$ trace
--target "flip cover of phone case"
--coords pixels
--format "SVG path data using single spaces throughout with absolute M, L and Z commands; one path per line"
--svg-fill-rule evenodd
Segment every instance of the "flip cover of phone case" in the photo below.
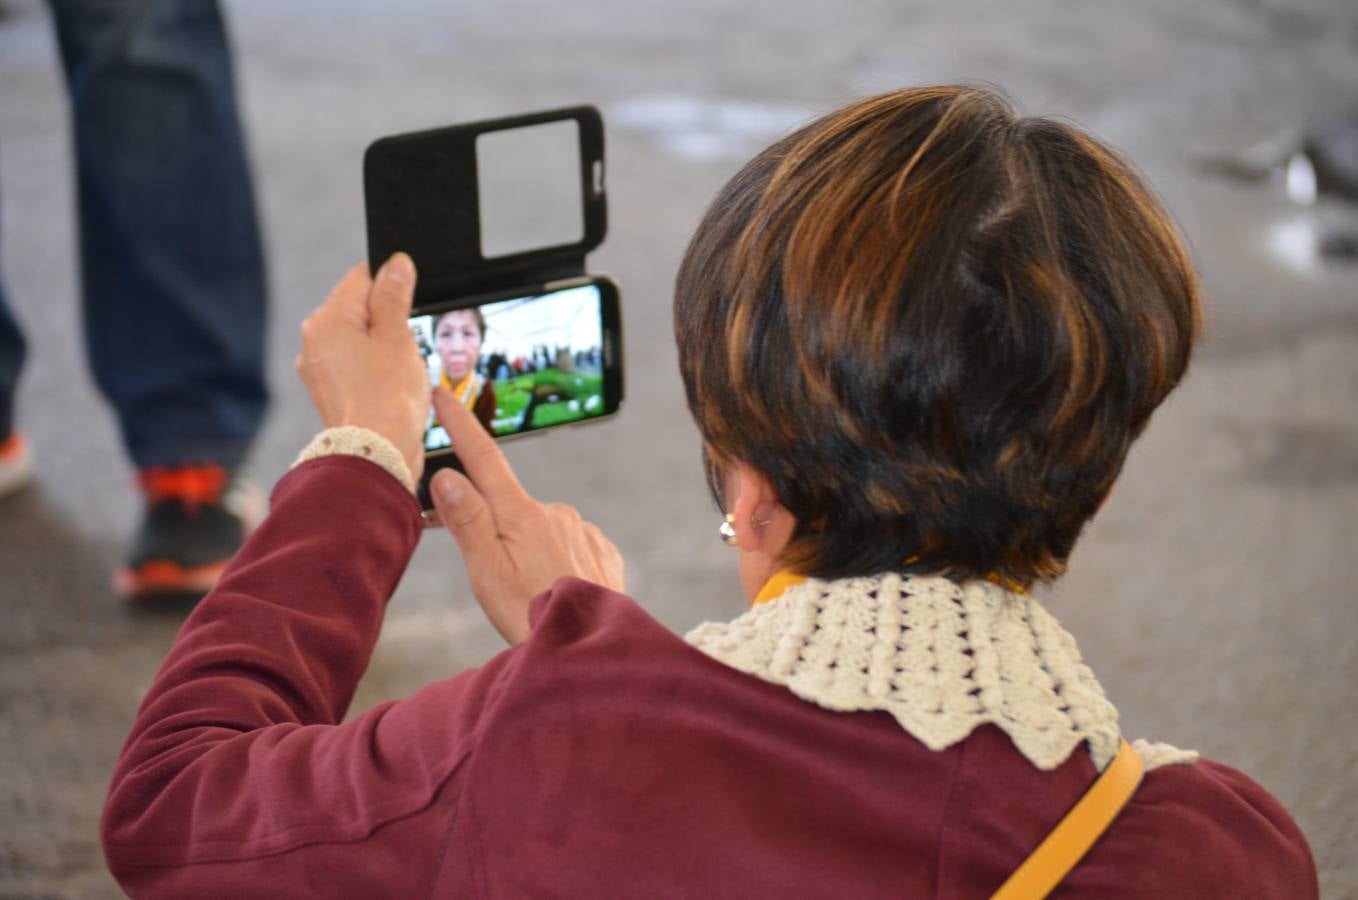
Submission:
M 606 233 L 606 199 L 601 177 L 604 145 L 602 119 L 596 107 L 580 106 L 385 137 L 370 145 L 363 159 L 370 267 L 374 270 L 394 252 L 402 250 L 413 256 L 419 275 L 415 301 L 416 308 L 436 301 L 522 287 L 585 274 L 585 255 L 601 243 Z M 573 119 L 578 125 L 583 238 L 579 243 L 545 247 L 488 259 L 482 253 L 476 139 L 484 133 L 546 124 Z

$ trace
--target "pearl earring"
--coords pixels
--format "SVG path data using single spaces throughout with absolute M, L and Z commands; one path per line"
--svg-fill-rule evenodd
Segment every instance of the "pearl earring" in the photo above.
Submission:
M 734 526 L 735 517 L 731 514 L 726 514 L 724 518 L 721 522 L 718 530 L 721 541 L 728 547 L 735 547 L 737 538 Z
M 720 524 L 718 530 L 721 541 L 729 547 L 736 547 L 737 537 L 734 527 L 735 515 L 727 513 Z M 752 514 L 750 522 L 752 528 L 757 530 L 770 524 L 770 520 L 758 521 Z

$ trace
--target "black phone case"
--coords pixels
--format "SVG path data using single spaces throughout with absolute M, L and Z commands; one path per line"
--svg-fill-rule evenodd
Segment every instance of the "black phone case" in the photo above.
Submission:
M 419 274 L 414 301 L 415 309 L 448 300 L 527 288 L 529 293 L 549 282 L 586 275 L 586 255 L 602 243 L 607 229 L 607 206 L 603 180 L 604 144 L 602 117 L 594 106 L 578 106 L 384 137 L 373 142 L 364 154 L 364 182 L 369 264 L 373 272 L 397 250 L 410 253 Z M 568 120 L 578 123 L 583 237 L 578 243 L 546 247 L 494 258 L 482 255 L 476 140 L 480 134 Z M 428 457 L 417 493 L 423 508 L 432 508 L 428 490 L 430 477 L 442 467 L 462 469 L 455 453 Z

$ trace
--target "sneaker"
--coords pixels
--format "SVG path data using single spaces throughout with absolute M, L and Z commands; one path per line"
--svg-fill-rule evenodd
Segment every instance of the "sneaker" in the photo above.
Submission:
M 221 466 L 156 467 L 141 471 L 137 480 L 147 499 L 146 512 L 127 565 L 114 575 L 115 588 L 125 599 L 136 600 L 163 595 L 202 595 L 211 590 L 259 517 L 257 492 Z
M 0 442 L 0 498 L 19 491 L 32 480 L 32 465 L 28 444 L 20 434 L 16 432 Z

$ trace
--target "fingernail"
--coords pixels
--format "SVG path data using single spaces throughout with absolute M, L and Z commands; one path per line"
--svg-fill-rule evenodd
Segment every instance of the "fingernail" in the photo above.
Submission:
M 432 482 L 432 487 L 444 503 L 452 505 L 460 501 L 463 494 L 463 487 L 456 477 L 450 472 L 444 471 L 435 475 Z
M 414 271 L 413 262 L 409 256 L 403 252 L 397 252 L 391 256 L 381 268 L 377 276 L 379 280 L 389 280 L 405 284 L 411 283 L 414 278 Z

